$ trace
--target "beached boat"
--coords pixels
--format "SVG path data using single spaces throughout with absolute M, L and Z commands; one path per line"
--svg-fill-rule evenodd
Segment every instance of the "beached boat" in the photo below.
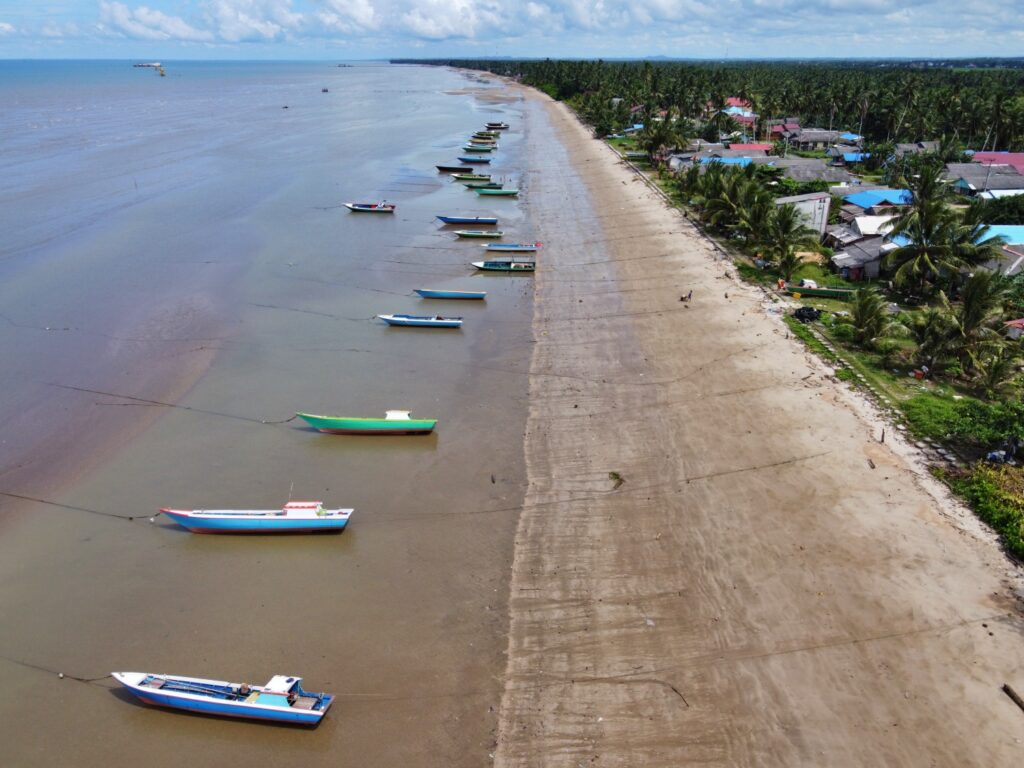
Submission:
M 438 215 L 435 217 L 446 224 L 461 224 L 484 225 L 496 225 L 498 221 L 497 217 L 463 216 Z
M 471 172 L 472 168 L 461 166 L 447 166 L 437 165 L 436 167 L 439 172 L 444 173 L 464 173 Z
M 500 238 L 504 235 L 502 230 L 456 230 L 454 233 L 461 238 Z
M 485 124 L 488 131 L 495 131 L 508 130 L 510 126 L 506 123 L 500 122 L 489 122 Z
M 279 510 L 181 510 L 162 508 L 160 512 L 191 532 L 202 533 L 287 533 L 331 531 L 339 531 L 345 528 L 353 509 L 324 509 L 322 501 L 292 501 Z
M 482 195 L 497 196 L 517 196 L 520 191 L 516 188 L 511 188 L 509 189 L 480 189 L 476 190 L 478 194 Z
M 384 202 L 379 203 L 345 203 L 345 207 L 356 212 L 385 213 L 393 213 L 397 205 Z
M 474 190 L 479 189 L 501 189 L 503 185 L 499 182 L 489 181 L 471 181 L 469 182 L 460 182 L 468 189 Z
M 415 292 L 423 298 L 436 299 L 456 299 L 461 300 L 465 299 L 480 300 L 486 298 L 486 292 L 480 291 L 464 291 L 446 290 L 424 289 L 414 289 Z
M 490 174 L 481 174 L 469 172 L 467 173 L 452 174 L 451 178 L 458 181 L 488 181 L 492 178 Z
M 489 139 L 496 140 L 501 134 L 497 131 L 478 131 L 473 134 L 473 139 Z
M 401 314 L 382 314 L 377 316 L 389 325 L 407 327 L 442 328 L 461 328 L 463 321 L 462 317 L 420 316 Z
M 537 242 L 533 243 L 488 243 L 481 246 L 489 251 L 512 252 L 535 252 L 541 247 L 542 243 Z
M 480 270 L 488 271 L 511 272 L 531 272 L 535 271 L 535 262 L 531 261 L 516 261 L 518 260 L 506 261 L 493 261 L 471 262 L 472 266 Z
M 295 414 L 320 432 L 332 434 L 359 434 L 390 435 L 423 434 L 431 432 L 437 423 L 435 419 L 411 419 L 409 411 L 399 410 L 387 410 L 384 418 L 370 418 L 329 416 L 301 413 Z
M 497 147 L 497 140 L 493 138 L 478 137 L 474 136 L 467 141 L 468 144 L 484 146 L 492 146 Z
M 851 301 L 855 289 L 822 287 L 804 287 L 796 285 L 790 283 L 786 285 L 785 292 L 791 295 L 799 294 L 800 297 L 807 297 L 830 298 L 845 301 Z
M 471 157 L 462 156 L 458 157 L 459 161 L 470 164 L 485 164 L 491 162 L 491 158 L 487 157 Z
M 301 687 L 301 677 L 275 675 L 263 686 L 198 678 L 137 672 L 112 672 L 111 676 L 146 704 L 207 714 L 311 725 L 318 724 L 334 700 L 333 694 L 308 692 Z
M 493 152 L 495 148 L 490 146 L 482 146 L 469 144 L 462 147 L 463 151 L 474 153 L 488 153 Z

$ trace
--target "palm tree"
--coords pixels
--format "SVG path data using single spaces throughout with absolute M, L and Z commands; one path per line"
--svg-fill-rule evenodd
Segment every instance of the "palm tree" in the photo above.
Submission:
M 929 287 L 937 281 L 944 272 L 955 272 L 963 265 L 957 255 L 951 252 L 950 246 L 951 236 L 950 229 L 956 225 L 952 215 L 943 201 L 937 200 L 918 206 L 915 199 L 914 207 L 896 218 L 890 236 L 898 243 L 904 243 L 884 257 L 883 264 L 886 268 L 895 268 L 894 279 L 898 285 L 913 284 L 925 294 L 930 293 Z
M 1018 375 L 1018 364 L 1020 360 L 1020 351 L 1009 344 L 1000 342 L 992 345 L 978 358 L 979 380 L 979 387 L 987 398 L 993 398 L 1008 389 Z
M 930 308 L 924 312 L 916 315 L 909 329 L 918 345 L 916 355 L 918 363 L 933 370 L 939 370 L 952 355 L 957 331 L 949 303 L 944 294 L 940 293 L 940 306 Z
M 761 241 L 765 247 L 765 251 L 781 268 L 783 264 L 790 268 L 796 255 L 796 251 L 800 246 L 811 248 L 816 247 L 819 242 L 818 233 L 806 225 L 799 210 L 789 203 L 777 207 L 769 222 L 766 233 Z M 789 270 L 789 279 L 796 267 Z
M 657 121 L 649 120 L 638 136 L 638 144 L 642 150 L 646 152 L 652 161 L 656 160 L 658 155 L 664 150 L 673 148 L 686 143 L 686 138 L 682 133 L 683 126 L 665 119 Z
M 954 314 L 957 333 L 956 338 L 956 352 L 965 370 L 978 367 L 978 363 L 985 346 L 998 338 L 997 323 L 1002 313 L 1003 303 L 1008 287 L 1007 281 L 1000 275 L 985 271 L 980 271 L 970 276 L 961 290 L 961 302 Z
M 851 312 L 851 317 L 857 343 L 865 347 L 873 347 L 884 337 L 892 334 L 896 325 L 887 311 L 885 300 L 879 292 L 873 289 L 866 288 L 856 291 L 853 295 L 853 302 Z

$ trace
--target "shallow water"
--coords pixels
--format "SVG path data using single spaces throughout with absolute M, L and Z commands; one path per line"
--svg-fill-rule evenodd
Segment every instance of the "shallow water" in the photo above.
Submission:
M 467 263 L 480 257 L 479 243 L 459 242 L 432 218 L 440 212 L 495 212 L 511 241 L 533 239 L 517 200 L 483 200 L 435 173 L 434 164 L 452 164 L 465 135 L 496 115 L 515 124 L 518 105 L 497 106 L 453 90 L 467 86 L 465 77 L 439 69 L 379 66 L 170 64 L 166 78 L 121 64 L 0 64 L 0 95 L 10 107 L 0 120 L 0 227 L 13 235 L 0 244 L 0 344 L 5 364 L 0 399 L 0 491 L 60 502 L 77 510 L 0 498 L 4 524 L 0 557 L 0 655 L 10 683 L 0 698 L 0 740 L 15 765 L 74 758 L 77 765 L 123 764 L 143 752 L 154 766 L 284 756 L 340 765 L 478 765 L 489 752 L 504 655 L 508 565 L 522 485 L 522 441 L 531 332 L 531 277 L 475 275 Z M 324 724 L 313 733 L 163 712 L 132 704 L 103 680 L 93 686 L 54 676 L 53 670 L 91 679 L 118 668 L 261 682 L 275 673 L 304 675 L 307 688 L 341 694 Z M 159 506 L 272 508 L 291 497 L 357 509 L 340 537 L 196 537 L 151 516 Z M 370 438 L 322 436 L 289 419 L 294 410 L 376 416 L 391 407 L 440 420 L 436 434 L 426 437 Z M 463 331 L 394 329 L 370 318 L 379 312 L 464 314 Z M 415 286 L 488 290 L 487 302 L 426 302 L 410 293 Z M 352 215 L 342 202 L 385 198 L 399 204 L 395 216 Z M 503 136 L 495 171 L 522 169 L 521 135 Z M 81 510 L 141 518 L 131 522 Z

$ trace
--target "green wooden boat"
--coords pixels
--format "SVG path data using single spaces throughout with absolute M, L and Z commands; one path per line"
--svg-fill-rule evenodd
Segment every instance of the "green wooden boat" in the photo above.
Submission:
M 503 231 L 499 230 L 455 230 L 455 234 L 459 237 L 464 238 L 501 238 L 503 235 Z
M 492 178 L 490 174 L 460 173 L 458 174 L 452 174 L 450 178 L 460 181 L 488 181 Z
M 518 196 L 519 191 L 516 187 L 511 189 L 477 189 L 476 191 L 479 195 L 500 196 Z
M 494 151 L 494 147 L 488 146 L 479 146 L 470 144 L 462 147 L 463 151 L 474 153 L 489 153 Z
M 409 411 L 389 410 L 383 418 L 366 418 L 327 416 L 302 413 L 295 414 L 320 432 L 332 434 L 404 435 L 430 433 L 434 428 L 437 420 L 429 419 L 411 419 Z

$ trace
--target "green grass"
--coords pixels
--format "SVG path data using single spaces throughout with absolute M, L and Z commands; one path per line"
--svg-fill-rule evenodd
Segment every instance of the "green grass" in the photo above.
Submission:
M 963 475 L 943 477 L 957 493 L 964 497 L 978 516 L 996 531 L 1008 552 L 1018 559 L 1024 559 L 1024 470 L 1018 467 L 979 465 Z
M 790 315 L 786 315 L 783 319 L 786 324 L 794 335 L 802 340 L 810 349 L 824 358 L 833 361 L 838 359 L 806 325 Z

